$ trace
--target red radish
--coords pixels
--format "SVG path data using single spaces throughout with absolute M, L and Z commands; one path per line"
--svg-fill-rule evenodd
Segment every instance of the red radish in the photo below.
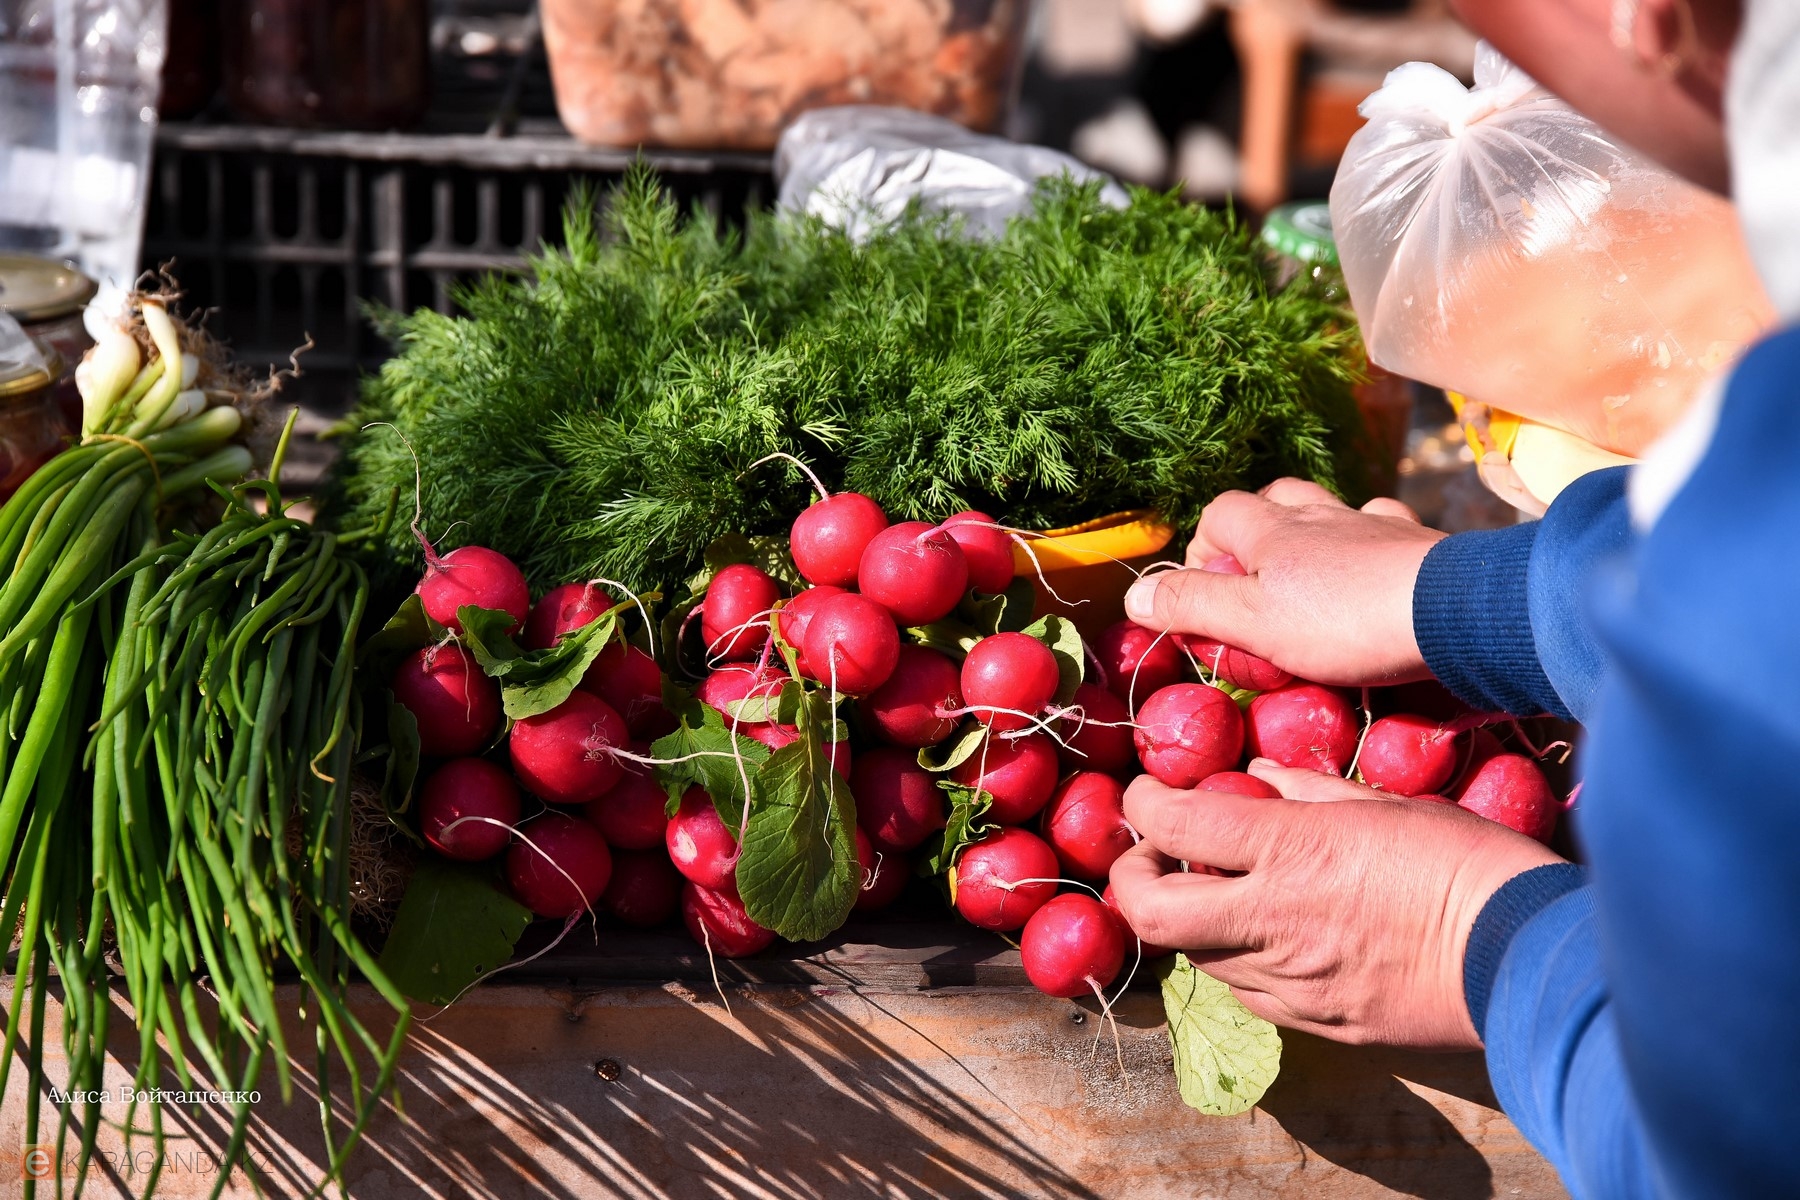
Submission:
M 828 598 L 846 594 L 843 588 L 830 585 L 821 585 L 806 589 L 782 605 L 775 616 L 782 638 L 795 652 L 797 666 L 802 674 L 811 677 L 804 651 L 805 632 L 818 605 Z
M 1457 803 L 1454 799 L 1438 794 L 1423 794 L 1412 799 L 1422 802 L 1447 805 L 1453 805 Z
M 688 879 L 703 887 L 717 889 L 733 887 L 738 853 L 738 844 L 734 834 L 723 822 L 710 795 L 702 788 L 694 785 L 684 793 L 676 813 L 667 824 L 665 838 L 667 853 L 677 870 Z
M 628 761 L 623 767 L 622 777 L 614 787 L 597 799 L 587 804 L 583 815 L 600 830 L 611 847 L 624 850 L 647 850 L 663 848 L 668 820 L 666 813 L 667 792 L 654 778 L 648 766 Z M 647 754 L 647 747 L 635 742 L 630 746 L 634 753 Z
M 1049 800 L 1056 787 L 1059 769 L 1055 740 L 1041 732 L 1015 738 L 988 737 L 976 752 L 952 770 L 951 776 L 958 784 L 988 792 L 993 800 L 989 815 L 993 821 L 1007 825 L 1022 824 L 1037 814 Z
M 508 737 L 509 753 L 516 776 L 527 789 L 550 803 L 575 804 L 596 800 L 616 785 L 622 776 L 621 762 L 612 751 L 628 747 L 629 735 L 624 719 L 601 699 L 577 689 L 556 709 L 516 721 Z
M 885 908 L 894 903 L 905 890 L 909 873 L 909 865 L 904 856 L 877 851 L 864 831 L 858 826 L 854 831 L 857 856 L 862 876 L 861 888 L 854 906 L 857 911 L 873 911 Z
M 1456 800 L 1462 807 L 1541 842 L 1547 842 L 1555 828 L 1561 805 L 1536 763 L 1523 755 L 1505 753 L 1486 759 L 1456 791 Z
M 1180 681 L 1184 659 L 1172 636 L 1159 634 L 1127 620 L 1118 622 L 1103 630 L 1093 648 L 1104 672 L 1106 686 L 1115 696 L 1130 703 L 1141 704 L 1144 699 L 1163 688 Z
M 886 609 L 864 596 L 847 593 L 822 600 L 813 610 L 804 630 L 804 652 L 807 674 L 820 682 L 835 686 L 839 694 L 857 696 L 873 691 L 889 678 L 897 662 L 900 644 L 898 631 Z
M 524 622 L 530 609 L 529 591 L 524 576 L 508 558 L 485 547 L 465 546 L 436 559 L 427 549 L 427 569 L 416 590 L 426 613 L 432 620 L 456 633 L 463 632 L 457 611 L 466 606 L 506 611 L 514 620 L 506 631 L 510 632 Z
M 674 729 L 674 721 L 662 700 L 662 674 L 654 659 L 638 648 L 622 641 L 614 641 L 599 653 L 579 685 L 584 690 L 600 697 L 622 716 L 634 738 L 653 739 Z
M 962 710 L 959 666 L 943 654 L 918 645 L 900 645 L 894 670 L 882 685 L 864 697 L 857 708 L 871 730 L 885 742 L 899 746 L 921 748 L 939 743 L 955 731 L 956 718 L 939 714 Z
M 1457 764 L 1456 734 L 1438 722 L 1410 714 L 1398 714 L 1374 720 L 1366 735 L 1357 762 L 1362 781 L 1376 789 L 1404 796 L 1415 796 L 1439 791 L 1450 782 Z
M 599 832 L 587 823 L 553 811 L 538 817 L 519 828 L 520 839 L 506 855 L 507 879 L 516 898 L 539 917 L 564 918 L 590 908 L 605 889 L 612 871 L 611 853 Z
M 1269 783 L 1247 773 L 1235 770 L 1218 772 L 1203 779 L 1198 785 L 1199 790 L 1234 794 L 1255 798 L 1281 799 L 1281 793 Z
M 718 957 L 739 958 L 760 952 L 775 942 L 776 934 L 750 919 L 742 901 L 734 891 L 709 889 L 689 881 L 683 889 L 681 903 L 684 922 L 692 938 Z
M 1134 740 L 1146 772 L 1172 788 L 1192 788 L 1209 776 L 1235 767 L 1244 749 L 1244 722 L 1235 702 L 1221 690 L 1203 684 L 1179 683 L 1160 689 L 1140 706 Z
M 852 492 L 842 492 L 813 503 L 796 518 L 790 531 L 790 552 L 801 575 L 814 584 L 844 587 L 856 583 L 862 556 L 870 542 L 888 526 L 887 517 L 878 504 L 867 496 Z
M 888 610 L 900 626 L 923 626 L 947 616 L 962 599 L 968 587 L 968 564 L 959 545 L 947 531 L 919 520 L 889 526 L 870 541 L 860 560 L 856 582 L 861 592 Z
M 607 590 L 593 583 L 571 582 L 551 589 L 532 606 L 521 635 L 521 644 L 528 650 L 543 650 L 552 647 L 562 635 L 588 625 L 615 605 L 615 600 Z
M 963 917 L 980 928 L 1001 932 L 1018 929 L 1056 893 L 1059 867 L 1054 851 L 1036 835 L 1019 828 L 1002 828 L 965 849 L 949 873 L 954 906 Z
M 1349 701 L 1338 691 L 1311 683 L 1295 683 L 1261 694 L 1251 701 L 1246 715 L 1248 749 L 1253 756 L 1271 759 L 1285 766 L 1312 769 L 1341 776 L 1355 755 L 1361 725 Z
M 772 724 L 756 724 L 741 727 L 739 731 L 773 750 L 778 750 L 799 739 L 797 727 Z M 825 757 L 838 774 L 848 780 L 851 766 L 852 756 L 850 743 L 846 740 L 824 744 Z
M 1105 878 L 1114 861 L 1132 847 L 1136 840 L 1122 812 L 1124 785 L 1107 775 L 1096 772 L 1079 772 L 1060 784 L 1043 814 L 1040 831 L 1055 852 L 1065 874 L 1088 880 Z
M 1039 990 L 1053 997 L 1070 998 L 1102 992 L 1114 981 L 1123 966 L 1126 948 L 1125 935 L 1118 918 L 1101 902 L 1083 894 L 1069 893 L 1053 897 L 1034 913 L 1025 924 L 1020 941 L 1022 963 L 1028 979 Z
M 970 510 L 951 515 L 941 525 L 960 546 L 968 565 L 968 585 L 978 591 L 990 594 L 998 594 L 1005 591 L 1015 578 L 1015 566 L 1010 535 L 999 528 L 995 519 L 981 512 Z
M 944 827 L 947 816 L 947 797 L 936 785 L 936 778 L 919 766 L 912 752 L 893 747 L 876 747 L 858 755 L 850 778 L 859 822 L 877 849 L 887 853 L 903 853 L 917 848 L 932 833 Z
M 789 681 L 787 675 L 773 666 L 727 665 L 712 672 L 700 682 L 695 692 L 696 699 L 721 713 L 728 728 L 735 723 L 739 732 L 747 733 L 747 725 L 769 723 L 764 721 L 751 721 L 742 717 L 734 718 L 730 706 L 735 703 L 753 697 L 771 700 L 778 697 L 784 684 Z
M 1267 660 L 1225 643 L 1192 635 L 1177 635 L 1180 643 L 1199 665 L 1205 678 L 1218 680 L 1240 689 L 1256 691 L 1271 690 L 1291 682 L 1293 676 Z M 1242 576 L 1247 572 L 1232 555 L 1218 555 L 1203 566 L 1204 571 Z
M 679 905 L 684 880 L 661 850 L 651 851 L 618 850 L 613 855 L 613 867 L 610 880 L 600 898 L 600 907 L 622 924 L 639 928 L 653 928 L 664 924 L 673 917 Z
M 769 637 L 768 616 L 781 595 L 777 584 L 767 573 L 752 565 L 739 563 L 721 567 L 709 584 L 702 605 L 701 628 L 709 662 L 748 660 L 759 654 Z
M 1069 717 L 1061 721 L 1061 759 L 1065 770 L 1095 770 L 1117 775 L 1136 775 L 1138 767 L 1130 716 L 1125 704 L 1109 691 L 1095 684 L 1083 683 L 1076 690 L 1072 705 L 1082 710 L 1080 717 Z
M 420 789 L 420 829 L 427 842 L 443 856 L 460 861 L 488 860 L 505 848 L 520 814 L 520 794 L 511 777 L 501 768 L 482 758 L 457 758 L 446 763 L 428 777 Z
M 1115 916 L 1126 939 L 1128 948 L 1131 941 L 1136 941 L 1141 948 L 1139 952 L 1144 959 L 1162 957 L 1174 952 L 1172 949 L 1146 942 L 1139 938 L 1126 919 L 1117 902 L 1113 886 L 1109 883 L 1103 891 L 1103 903 Z
M 472 655 L 458 645 L 425 647 L 402 661 L 391 683 L 396 700 L 412 713 L 417 723 L 421 752 L 428 756 L 463 756 L 481 750 L 492 738 L 502 717 L 499 686 L 482 672 Z
M 1060 672 L 1054 655 L 1046 645 L 1023 633 L 1003 632 L 982 639 L 970 650 L 962 666 L 960 677 L 962 695 L 974 716 L 993 730 L 1004 732 L 1025 728 L 1032 724 L 1031 718 L 1018 713 L 1037 715 L 1053 701 L 1060 682 Z
M 1490 759 L 1505 752 L 1503 743 L 1487 728 L 1476 728 L 1470 731 L 1467 744 L 1463 751 L 1460 768 L 1448 792 L 1454 797 L 1463 783 L 1471 779 L 1481 766 Z

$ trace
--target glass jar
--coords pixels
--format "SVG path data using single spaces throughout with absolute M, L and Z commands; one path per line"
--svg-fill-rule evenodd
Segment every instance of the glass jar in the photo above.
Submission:
M 426 0 L 236 0 L 224 6 L 225 97 L 233 113 L 243 120 L 290 126 L 386 129 L 414 125 L 424 114 L 429 92 L 428 7 Z
M 21 333 L 16 324 L 0 317 L 11 328 L 0 329 L 0 502 L 11 495 L 27 478 L 62 450 L 79 425 L 70 425 L 57 397 L 56 384 L 64 365 L 56 350 L 40 339 Z
M 26 333 L 54 349 L 60 361 L 60 370 L 54 386 L 55 396 L 72 431 L 80 428 L 81 403 L 73 378 L 74 369 L 94 342 L 84 323 L 84 309 L 97 291 L 97 282 L 69 262 L 21 254 L 0 254 L 0 311 L 16 320 Z

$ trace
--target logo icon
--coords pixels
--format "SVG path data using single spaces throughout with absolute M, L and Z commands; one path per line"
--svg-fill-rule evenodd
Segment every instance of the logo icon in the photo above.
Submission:
M 55 1145 L 50 1143 L 24 1145 L 21 1155 L 21 1178 L 27 1180 L 45 1180 L 57 1177 L 57 1162 Z

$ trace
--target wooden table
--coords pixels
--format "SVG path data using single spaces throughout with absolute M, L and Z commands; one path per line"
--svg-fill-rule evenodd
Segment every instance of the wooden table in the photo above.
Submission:
M 1281 1077 L 1255 1111 L 1230 1119 L 1204 1118 L 1181 1105 L 1174 1086 L 1159 993 L 1135 986 L 1117 1007 L 1124 1075 L 1094 1005 L 1046 998 L 1025 986 L 1016 953 L 995 939 L 939 922 L 858 925 L 802 954 L 720 965 L 723 1000 L 701 955 L 680 935 L 604 935 L 518 968 L 418 1025 L 401 1069 L 401 1111 L 383 1111 L 347 1173 L 357 1200 L 409 1197 L 1013 1197 L 1426 1197 L 1443 1200 L 1562 1196 L 1554 1173 L 1497 1110 L 1480 1058 L 1345 1047 L 1289 1033 Z M 321 1155 L 312 1100 L 282 1107 L 270 1093 L 256 1109 L 255 1152 L 271 1195 L 295 1195 L 316 1178 Z M 207 1110 L 172 1147 L 159 1195 L 203 1196 L 217 1178 L 204 1147 L 221 1144 L 220 1113 Z M 22 1144 L 22 1077 L 15 1070 L 0 1118 L 0 1148 Z M 121 1018 L 107 1085 L 128 1082 L 135 1040 Z M 17 1169 L 0 1164 L 0 1197 L 16 1194 Z M 100 1141 L 123 1171 L 119 1135 L 108 1130 Z M 112 1194 L 96 1176 L 88 1195 Z

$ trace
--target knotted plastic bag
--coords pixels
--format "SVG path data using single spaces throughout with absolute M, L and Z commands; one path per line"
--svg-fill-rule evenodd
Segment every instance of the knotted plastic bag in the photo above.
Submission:
M 1402 65 L 1360 107 L 1369 123 L 1351 139 L 1331 193 L 1332 221 L 1345 278 L 1371 359 L 1386 368 L 1566 432 L 1613 453 L 1635 457 L 1680 415 L 1703 381 L 1728 363 L 1774 319 L 1728 202 L 1686 183 L 1613 139 L 1484 44 L 1478 51 L 1473 89 L 1429 63 Z

